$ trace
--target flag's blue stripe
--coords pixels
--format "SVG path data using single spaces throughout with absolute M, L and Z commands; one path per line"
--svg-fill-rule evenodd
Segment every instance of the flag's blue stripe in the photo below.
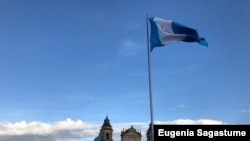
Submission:
M 191 42 L 196 42 L 198 38 L 198 34 L 196 30 L 185 26 L 181 24 L 176 22 L 172 22 L 172 28 L 174 33 L 177 34 L 186 34 L 187 36 L 188 37 L 184 40 L 182 41 Z
M 151 51 L 152 51 L 154 47 L 160 46 L 164 46 L 161 44 L 160 38 L 159 40 L 159 35 L 157 26 L 155 22 L 154 21 L 154 17 L 150 17 L 149 19 L 151 27 L 151 31 L 150 40 Z
M 208 42 L 205 41 L 205 38 L 201 37 L 199 37 L 199 39 L 198 43 L 204 46 L 208 47 Z
M 176 22 L 172 22 L 172 28 L 174 33 L 177 34 L 186 34 L 187 36 L 187 38 L 182 41 L 189 42 L 197 42 L 201 44 L 201 45 L 208 46 L 208 44 L 205 40 L 204 38 L 199 36 L 197 30 L 196 30 L 192 28 L 188 27 Z

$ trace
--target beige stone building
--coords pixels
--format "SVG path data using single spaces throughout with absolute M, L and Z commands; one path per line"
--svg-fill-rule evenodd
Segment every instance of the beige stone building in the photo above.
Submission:
M 126 130 L 124 128 L 121 132 L 121 141 L 141 141 L 141 134 L 138 130 L 137 132 L 136 129 L 132 126 L 130 126 L 132 127 Z
M 112 139 L 113 134 L 113 130 L 108 117 L 107 116 L 104 120 L 104 122 L 100 130 L 99 135 L 93 140 L 96 141 L 113 141 L 113 137 Z M 121 133 L 120 137 L 121 135 L 121 141 L 141 141 L 142 136 L 140 131 L 138 131 L 132 126 L 128 129 L 122 129 Z M 146 135 L 147 135 L 147 141 L 151 141 L 150 135 L 151 131 L 150 132 L 151 128 L 149 128 Z

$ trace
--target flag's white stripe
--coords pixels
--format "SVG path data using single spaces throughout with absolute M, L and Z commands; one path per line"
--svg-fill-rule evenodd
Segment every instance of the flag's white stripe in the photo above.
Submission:
M 184 34 L 175 34 L 173 31 L 172 25 L 172 21 L 160 19 L 160 18 L 155 17 L 154 19 L 154 23 L 155 22 L 158 29 L 159 38 L 162 45 L 164 45 L 178 41 L 184 40 L 187 36 Z

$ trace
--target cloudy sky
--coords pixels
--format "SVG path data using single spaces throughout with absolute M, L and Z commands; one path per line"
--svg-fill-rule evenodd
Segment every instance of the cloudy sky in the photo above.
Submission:
M 191 124 L 250 124 L 250 49 L 249 37 L 250 27 L 249 9 L 250 0 L 212 0 L 208 1 L 192 0 L 155 0 L 59 0 L 0 0 L 0 124 L 0 141 L 32 141 L 92 141 L 97 134 L 107 114 L 114 129 L 114 141 L 120 141 L 120 132 L 122 128 L 128 128 L 132 125 L 142 132 L 145 140 L 145 131 L 148 127 L 150 120 L 147 60 L 146 15 L 172 20 L 197 29 L 200 35 L 206 38 L 210 47 L 206 48 L 196 43 L 178 42 L 154 49 L 151 53 L 151 69 L 154 119 L 156 123 Z

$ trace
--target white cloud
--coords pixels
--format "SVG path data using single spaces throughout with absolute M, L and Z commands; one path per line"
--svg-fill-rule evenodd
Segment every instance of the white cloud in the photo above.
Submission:
M 140 47 L 137 43 L 131 40 L 125 40 L 121 42 L 121 47 L 119 51 L 119 54 L 124 56 L 128 56 L 135 55 L 138 50 Z
M 250 109 L 244 109 L 240 110 L 240 112 L 245 113 L 250 113 Z
M 83 138 L 95 136 L 97 134 L 99 126 L 97 125 L 89 124 L 82 122 L 84 121 L 78 120 L 74 121 L 70 119 L 65 119 L 67 120 L 51 123 L 47 123 L 39 122 L 35 121 L 28 123 L 25 121 L 18 122 L 14 123 L 0 123 L 0 141 L 13 141 L 17 139 L 17 137 L 19 141 L 25 140 L 40 141 L 51 141 L 64 140 L 74 138 Z
M 183 104 L 179 104 L 181 105 L 178 105 L 169 109 L 169 111 L 173 111 L 179 109 L 183 109 L 187 107 L 187 106 Z
M 159 121 L 155 123 L 158 124 L 194 124 L 205 125 L 214 124 L 212 125 L 216 124 L 218 125 L 223 124 L 227 124 L 221 121 L 208 119 L 200 119 L 196 120 L 186 119 L 176 119 L 178 120 L 168 121 L 164 121 L 166 122 Z
M 0 141 L 57 141 L 64 141 L 83 140 L 89 140 L 93 139 L 98 135 L 101 125 L 95 124 L 86 123 L 81 120 L 73 120 L 68 118 L 68 119 L 61 121 L 51 123 L 47 123 L 36 121 L 29 122 L 23 121 L 13 123 L 9 122 L 0 122 Z M 142 133 L 143 139 L 141 140 L 145 141 L 145 135 L 149 125 L 147 122 L 122 123 L 111 123 L 113 128 L 113 134 L 114 141 L 120 141 L 120 133 L 123 128 L 130 128 L 132 125 Z M 178 119 L 173 121 L 156 121 L 155 124 L 225 124 L 224 122 L 215 120 L 205 119 L 194 120 L 188 119 Z

